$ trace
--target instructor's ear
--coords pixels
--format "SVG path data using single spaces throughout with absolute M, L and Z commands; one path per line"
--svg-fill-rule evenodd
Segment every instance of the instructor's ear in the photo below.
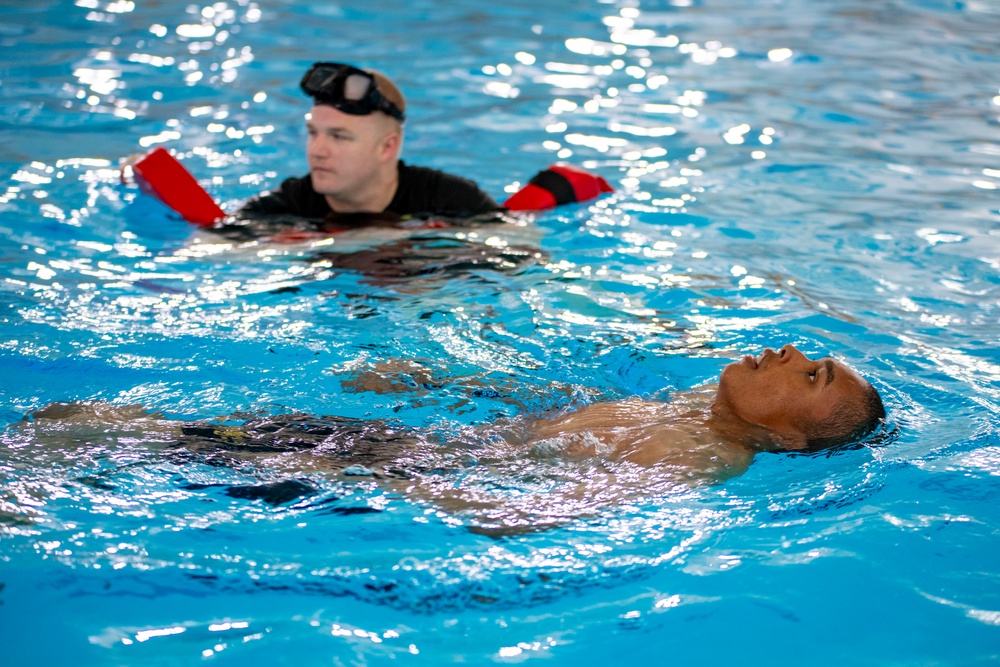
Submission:
M 401 146 L 402 139 L 400 134 L 396 132 L 388 132 L 382 139 L 380 154 L 384 162 L 398 157 Z

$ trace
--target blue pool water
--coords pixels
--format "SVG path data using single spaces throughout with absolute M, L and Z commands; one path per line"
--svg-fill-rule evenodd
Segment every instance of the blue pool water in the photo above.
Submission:
M 822 456 L 760 455 L 745 474 L 722 484 L 689 488 L 644 471 L 587 460 L 512 457 L 481 467 L 430 452 L 459 493 L 491 495 L 496 513 L 560 527 L 499 537 L 482 534 L 488 511 L 453 511 L 414 492 L 289 461 L 217 466 L 159 455 L 155 432 L 124 428 L 112 439 L 99 426 L 43 435 L 11 425 L 0 440 L 0 634 L 3 665 L 373 664 L 518 663 L 575 664 L 981 665 L 1000 661 L 1000 147 L 1000 7 L 995 2 L 736 0 L 502 2 L 224 0 L 209 4 L 52 0 L 0 6 L 0 417 L 7 425 L 54 401 L 82 401 L 144 406 L 180 421 L 294 412 L 385 420 L 463 443 L 469 429 L 519 414 L 635 395 L 656 399 L 712 381 L 730 359 L 785 342 L 850 361 L 883 392 L 895 437 L 885 444 Z M 306 173 L 299 75 L 310 62 L 343 58 L 388 72 L 409 96 L 406 160 L 470 176 L 498 199 L 556 159 L 591 168 L 617 187 L 614 195 L 503 227 L 414 233 L 425 246 L 524 250 L 512 266 L 420 265 L 402 279 L 347 267 L 336 257 L 367 257 L 408 240 L 362 233 L 315 245 L 235 244 L 199 233 L 118 179 L 118 159 L 157 146 L 168 147 L 229 208 L 286 176 Z M 418 360 L 434 377 L 423 385 L 374 393 L 355 381 L 399 360 Z M 269 500 L 232 489 L 294 489 L 300 483 L 312 493 Z

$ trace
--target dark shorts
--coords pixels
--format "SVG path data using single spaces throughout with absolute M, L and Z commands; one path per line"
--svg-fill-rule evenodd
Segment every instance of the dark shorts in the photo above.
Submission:
M 378 420 L 353 419 L 333 416 L 315 416 L 299 414 L 291 414 L 251 420 L 239 426 L 199 422 L 185 424 L 182 429 L 182 438 L 167 451 L 170 456 L 185 459 L 194 458 L 209 464 L 235 466 L 252 462 L 268 455 L 297 452 L 307 452 L 322 458 L 323 466 L 333 470 L 367 469 L 374 477 L 408 477 L 418 465 L 417 458 L 431 446 L 413 430 Z

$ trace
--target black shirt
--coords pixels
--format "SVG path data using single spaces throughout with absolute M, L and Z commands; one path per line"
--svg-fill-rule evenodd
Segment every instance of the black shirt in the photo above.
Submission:
M 401 161 L 398 164 L 398 186 L 392 201 L 383 213 L 401 218 L 426 214 L 435 214 L 458 217 L 467 217 L 499 210 L 501 207 L 472 181 L 434 169 L 410 166 Z M 236 218 L 249 219 L 265 216 L 291 216 L 314 220 L 324 220 L 333 213 L 324 196 L 316 192 L 313 188 L 310 175 L 298 178 L 294 177 L 284 180 L 277 190 L 260 195 L 247 202 L 236 214 Z

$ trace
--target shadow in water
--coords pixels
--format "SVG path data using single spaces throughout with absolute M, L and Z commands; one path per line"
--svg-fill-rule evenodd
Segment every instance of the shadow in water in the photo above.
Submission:
M 349 252 L 322 252 L 312 258 L 335 270 L 354 271 L 364 276 L 364 282 L 380 286 L 391 286 L 410 282 L 415 279 L 434 282 L 438 279 L 452 278 L 481 271 L 512 273 L 533 265 L 545 263 L 549 257 L 538 248 L 522 245 L 495 246 L 444 235 L 401 239 L 370 248 Z

